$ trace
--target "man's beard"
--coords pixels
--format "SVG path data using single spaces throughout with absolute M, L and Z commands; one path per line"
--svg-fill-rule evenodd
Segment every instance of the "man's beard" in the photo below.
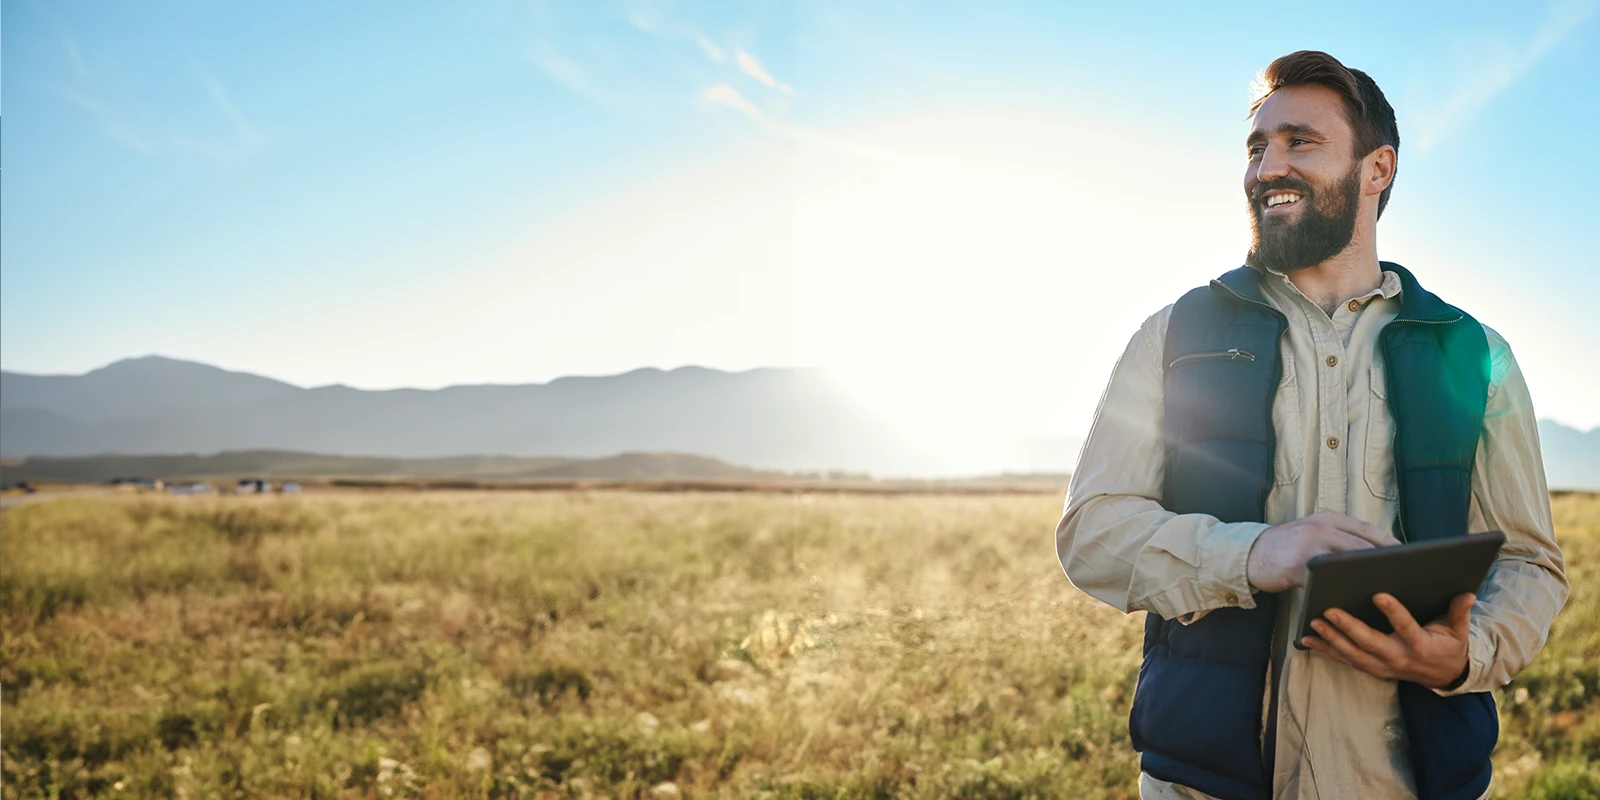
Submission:
M 1352 239 L 1359 208 L 1360 166 L 1359 161 L 1343 180 L 1325 190 L 1314 191 L 1305 183 L 1286 178 L 1257 185 L 1254 196 L 1249 198 L 1252 228 L 1252 245 L 1246 259 L 1248 265 L 1285 272 L 1307 268 L 1327 260 L 1347 247 Z M 1293 190 L 1301 194 L 1301 212 L 1299 220 L 1266 219 L 1259 199 L 1264 193 L 1277 189 Z

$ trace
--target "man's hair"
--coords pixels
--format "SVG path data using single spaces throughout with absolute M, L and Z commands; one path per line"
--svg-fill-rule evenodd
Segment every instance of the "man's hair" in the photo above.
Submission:
M 1386 143 L 1398 151 L 1399 137 L 1394 111 L 1373 79 L 1362 71 L 1346 67 L 1331 55 L 1320 51 L 1302 50 L 1275 59 L 1256 79 L 1255 98 L 1249 111 L 1252 118 L 1272 92 L 1287 86 L 1316 84 L 1328 87 L 1338 93 L 1343 100 L 1347 119 L 1355 134 L 1354 155 L 1359 159 Z M 1393 189 L 1393 175 L 1390 183 L 1379 196 L 1378 214 L 1380 218 Z

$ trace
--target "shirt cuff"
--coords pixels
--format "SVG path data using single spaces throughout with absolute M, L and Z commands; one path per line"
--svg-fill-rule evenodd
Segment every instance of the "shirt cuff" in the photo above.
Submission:
M 1490 664 L 1494 650 L 1494 645 L 1477 623 L 1477 619 L 1473 618 L 1469 627 L 1468 654 L 1468 674 L 1461 684 L 1453 689 L 1432 688 L 1435 694 L 1445 697 L 1474 692 L 1492 691 L 1501 687 L 1481 685 L 1489 674 Z
M 1205 610 L 1234 607 L 1248 609 L 1256 606 L 1247 577 L 1248 555 L 1257 538 L 1271 526 L 1263 523 L 1243 522 L 1219 524 L 1206 532 L 1199 550 L 1199 579 L 1197 588 L 1202 606 Z M 1179 616 L 1180 623 L 1189 624 L 1204 616 L 1203 614 Z

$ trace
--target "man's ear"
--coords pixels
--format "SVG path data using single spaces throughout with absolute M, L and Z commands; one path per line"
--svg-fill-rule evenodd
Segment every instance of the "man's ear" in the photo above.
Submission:
M 1392 182 L 1397 164 L 1397 152 L 1393 146 L 1385 144 L 1379 147 L 1365 157 L 1367 164 L 1363 186 L 1363 194 L 1375 196 L 1381 194 Z

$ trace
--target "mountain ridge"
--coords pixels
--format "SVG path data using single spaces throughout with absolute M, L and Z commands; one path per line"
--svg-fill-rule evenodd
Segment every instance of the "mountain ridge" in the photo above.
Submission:
M 694 365 L 665 370 L 649 366 L 610 376 L 564 376 L 542 384 L 487 384 L 369 390 L 344 386 L 300 387 L 277 380 L 159 356 L 122 360 L 79 376 L 0 372 L 0 457 L 89 456 L 105 453 L 191 453 L 275 449 L 331 454 L 362 453 L 391 458 L 431 458 L 466 453 L 501 453 L 530 458 L 558 453 L 577 458 L 599 458 L 632 451 L 696 453 L 761 470 L 796 471 L 842 469 L 883 474 L 916 473 L 925 460 L 916 446 L 852 401 L 817 368 L 759 368 L 733 373 Z

